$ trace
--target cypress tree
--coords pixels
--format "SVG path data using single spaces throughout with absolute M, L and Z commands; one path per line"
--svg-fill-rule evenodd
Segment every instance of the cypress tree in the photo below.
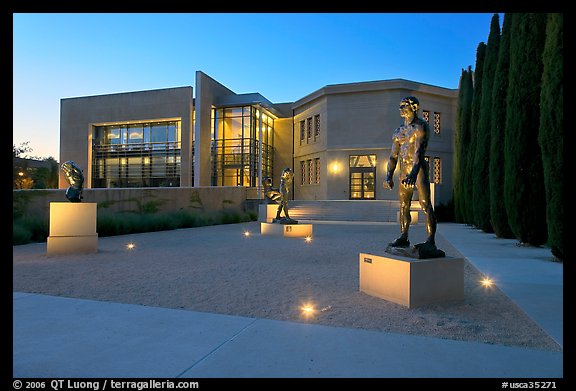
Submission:
M 504 180 L 505 172 L 504 167 L 505 153 L 504 144 L 506 117 L 506 99 L 508 87 L 510 36 L 510 32 L 513 13 L 506 13 L 504 17 L 497 64 L 495 72 L 492 93 L 492 97 L 490 151 L 490 159 L 489 168 L 490 172 L 489 181 L 490 205 L 490 215 L 492 227 L 495 233 L 498 237 L 511 239 L 515 237 L 508 223 L 508 218 L 504 198 Z
M 466 223 L 464 215 L 466 201 L 463 194 L 464 174 L 467 166 L 466 153 L 469 147 L 470 139 L 470 123 L 471 107 L 473 92 L 472 71 L 470 65 L 466 70 L 462 70 L 460 81 L 455 140 L 454 173 L 454 209 L 456 222 L 462 223 Z
M 486 52 L 483 67 L 481 94 L 476 135 L 476 148 L 474 158 L 474 163 L 472 169 L 472 180 L 473 184 L 472 191 L 472 201 L 474 217 L 474 225 L 485 232 L 493 232 L 490 220 L 490 195 L 487 190 L 489 186 L 490 141 L 491 131 L 492 90 L 500 43 L 500 27 L 498 14 L 494 14 L 491 21 L 490 31 L 486 47 Z
M 547 238 L 546 207 L 542 161 L 538 137 L 540 122 L 540 95 L 543 65 L 542 56 L 544 46 L 547 15 L 542 13 L 519 13 L 513 16 L 510 46 L 510 66 L 505 137 L 505 201 L 510 226 L 519 242 L 537 246 L 544 244 Z
M 543 65 L 542 86 L 540 100 L 540 125 L 538 139 L 542 155 L 546 201 L 546 215 L 548 235 L 548 243 L 553 254 L 560 259 L 563 259 L 563 207 L 564 203 L 563 196 L 563 60 L 563 14 L 552 13 L 548 15 L 545 45 L 543 55 Z
M 464 176 L 463 191 L 465 202 L 465 209 L 464 214 L 466 223 L 474 225 L 474 216 L 473 193 L 474 160 L 478 135 L 478 122 L 480 111 L 480 106 L 482 94 L 482 82 L 484 62 L 486 53 L 486 43 L 480 42 L 477 48 L 476 59 L 476 67 L 474 72 L 473 83 L 474 87 L 471 111 L 470 126 L 470 144 L 466 151 L 466 161 L 467 159 L 466 171 L 462 173 Z

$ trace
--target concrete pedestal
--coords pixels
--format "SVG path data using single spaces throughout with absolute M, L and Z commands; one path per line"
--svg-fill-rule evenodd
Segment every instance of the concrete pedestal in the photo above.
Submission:
M 309 236 L 311 237 L 313 232 L 313 228 L 312 224 L 290 224 L 268 223 L 261 223 L 261 235 L 270 235 L 288 237 L 300 237 L 305 238 Z
M 464 259 L 449 257 L 422 259 L 414 259 L 388 254 L 382 256 L 364 253 L 359 253 L 360 291 L 410 308 L 423 305 L 447 301 L 464 300 Z
M 276 216 L 279 204 L 260 204 L 259 206 L 258 217 L 258 221 L 262 222 L 271 223 Z
M 97 203 L 90 203 L 54 202 L 50 202 L 50 234 L 47 240 L 47 254 L 93 253 L 98 252 L 98 235 L 96 231 L 97 211 Z

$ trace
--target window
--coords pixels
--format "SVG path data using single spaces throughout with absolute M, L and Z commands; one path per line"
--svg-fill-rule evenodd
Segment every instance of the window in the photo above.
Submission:
M 308 161 L 307 159 L 308 173 L 308 179 L 307 183 L 310 184 L 312 184 L 313 172 L 313 166 L 312 161 L 310 158 Z
M 267 112 L 257 106 L 238 106 L 212 109 L 213 126 L 212 133 L 215 137 L 212 141 L 211 166 L 211 185 L 216 186 L 246 186 L 255 187 L 259 180 L 259 166 L 262 171 L 262 177 L 273 177 L 274 161 L 273 157 L 274 143 L 274 118 Z M 261 161 L 259 157 L 260 147 L 262 152 Z
M 300 184 L 303 185 L 306 183 L 306 166 L 304 161 L 300 161 L 301 182 Z
M 441 169 L 441 158 L 439 157 L 434 157 L 433 164 L 433 180 L 434 184 L 441 184 L 442 180 Z
M 303 120 L 301 121 L 300 122 L 300 142 L 302 142 L 304 140 L 305 136 L 305 121 Z
M 434 112 L 434 127 L 433 127 L 435 135 L 436 134 L 440 134 L 440 113 L 438 112 Z
M 424 110 L 423 113 L 423 117 L 424 121 L 426 121 L 429 125 L 430 121 L 430 112 L 428 110 Z
M 315 161 L 315 184 L 319 184 L 320 182 L 321 167 L 320 166 L 320 158 L 316 158 Z
M 180 148 L 181 136 L 180 131 L 181 121 L 157 121 L 142 123 L 128 123 L 120 125 L 111 125 L 95 126 L 93 130 L 92 161 L 92 188 L 100 188 L 179 186 L 181 165 Z
M 320 116 L 319 114 L 314 116 L 314 140 L 316 141 L 320 134 Z
M 309 140 L 311 138 L 312 134 L 312 117 L 308 117 L 306 121 L 306 126 L 307 140 Z

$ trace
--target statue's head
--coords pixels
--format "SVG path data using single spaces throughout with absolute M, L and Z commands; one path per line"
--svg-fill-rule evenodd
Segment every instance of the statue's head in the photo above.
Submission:
M 82 199 L 83 186 L 84 178 L 81 169 L 72 161 L 66 161 L 61 167 L 70 186 L 66 192 L 66 197 L 72 202 L 80 202 Z
M 291 180 L 293 177 L 293 171 L 289 168 L 285 168 L 282 173 L 281 178 L 287 180 L 285 179 Z
M 264 177 L 262 181 L 262 184 L 264 188 L 268 188 L 272 186 L 272 178 L 268 177 Z
M 83 184 L 84 178 L 81 169 L 72 161 L 66 161 L 61 167 L 65 174 L 67 180 L 71 186 L 77 188 L 81 188 Z
M 405 108 L 410 108 L 411 112 L 417 113 L 419 109 L 420 104 L 418 99 L 416 97 L 412 96 L 408 96 L 408 97 L 403 98 L 400 103 L 400 110 L 404 109 Z

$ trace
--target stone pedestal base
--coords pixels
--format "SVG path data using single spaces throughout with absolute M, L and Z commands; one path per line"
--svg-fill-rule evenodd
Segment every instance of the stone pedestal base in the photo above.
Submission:
M 304 238 L 309 236 L 311 237 L 313 233 L 313 228 L 312 224 L 295 224 L 261 223 L 261 235 L 270 235 L 288 237 L 300 237 Z
M 390 255 L 383 256 L 364 253 L 359 253 L 360 291 L 368 294 L 377 297 L 411 308 L 423 305 L 464 299 L 464 259 L 449 257 L 422 259 L 412 259 L 405 257 Z
M 50 234 L 47 240 L 47 254 L 94 253 L 98 251 L 98 235 L 96 231 L 97 207 L 97 203 L 90 203 L 54 202 L 50 202 Z
M 271 223 L 272 221 L 276 216 L 279 204 L 261 204 L 259 205 L 258 216 L 258 221 L 262 222 Z

